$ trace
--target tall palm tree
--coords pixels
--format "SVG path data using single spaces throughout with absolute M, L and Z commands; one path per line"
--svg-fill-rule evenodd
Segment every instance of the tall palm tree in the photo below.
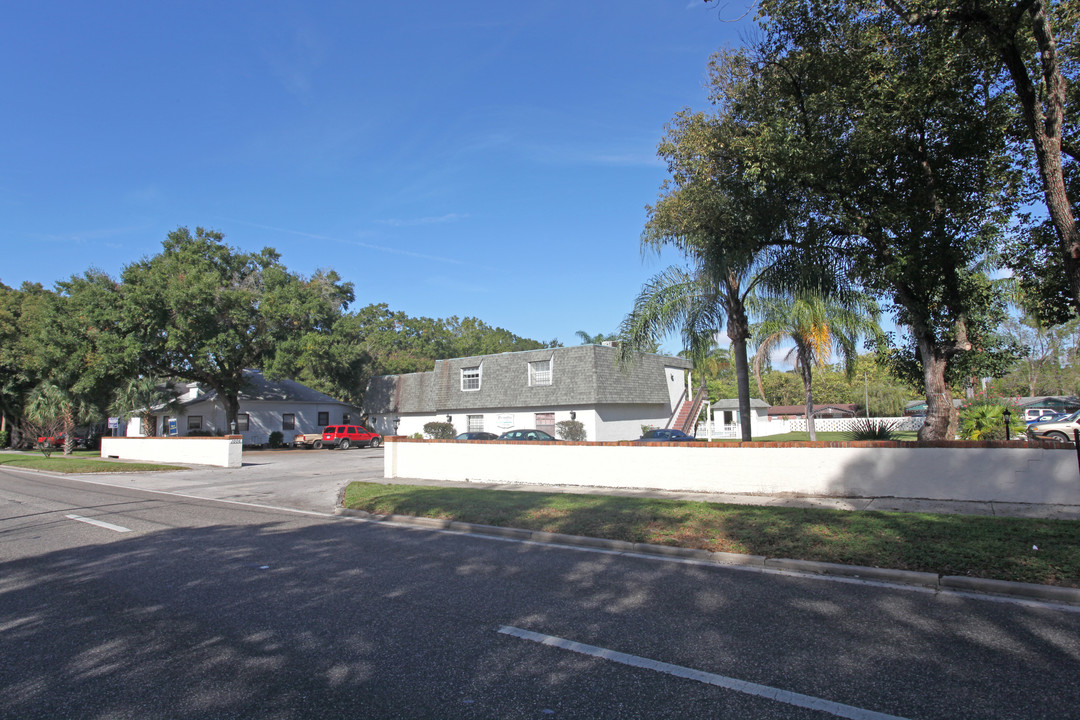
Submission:
M 60 420 L 64 435 L 63 455 L 70 455 L 74 447 L 74 431 L 77 423 L 85 422 L 94 418 L 96 410 L 91 403 L 68 387 L 46 380 L 38 384 L 30 394 L 25 410 L 28 418 L 42 425 Z
M 879 312 L 873 300 L 859 293 L 830 297 L 811 293 L 801 293 L 787 296 L 751 299 L 750 303 L 753 314 L 761 319 L 752 328 L 757 347 L 754 362 L 754 371 L 760 394 L 764 397 L 761 370 L 762 363 L 779 346 L 789 341 L 796 345 L 787 355 L 787 359 L 792 360 L 803 381 L 808 434 L 811 441 L 817 440 L 813 412 L 812 375 L 814 367 L 821 368 L 830 363 L 833 349 L 838 349 L 849 378 L 853 372 L 859 338 L 882 333 L 878 324 Z
M 117 389 L 109 409 L 112 414 L 121 417 L 130 417 L 138 415 L 143 434 L 149 436 L 155 435 L 156 429 L 150 421 L 155 409 L 165 410 L 173 414 L 178 413 L 181 406 L 174 392 L 163 378 L 147 375 L 132 378 L 126 383 Z

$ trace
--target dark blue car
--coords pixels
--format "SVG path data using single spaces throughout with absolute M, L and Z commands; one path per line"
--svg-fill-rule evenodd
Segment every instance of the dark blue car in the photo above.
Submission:
M 681 431 L 676 429 L 656 429 L 648 431 L 635 442 L 697 442 L 696 438 Z

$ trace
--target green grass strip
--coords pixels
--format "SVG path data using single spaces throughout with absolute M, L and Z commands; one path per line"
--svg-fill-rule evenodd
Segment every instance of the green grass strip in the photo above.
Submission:
M 1080 521 L 869 511 L 844 511 L 810 508 L 766 507 L 645 498 L 401 485 L 355 482 L 347 487 L 343 506 L 379 514 L 400 514 L 637 542 L 749 554 L 1073 587 L 1080 587 Z
M 161 471 L 182 470 L 187 468 L 178 466 L 142 463 L 119 462 L 101 459 L 94 456 L 64 456 L 58 452 L 47 458 L 42 455 L 0 453 L 0 466 L 7 466 L 69 474 L 84 473 L 104 473 Z

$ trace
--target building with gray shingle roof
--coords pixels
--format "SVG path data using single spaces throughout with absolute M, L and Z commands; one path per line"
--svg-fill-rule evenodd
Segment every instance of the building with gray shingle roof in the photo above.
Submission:
M 634 439 L 640 436 L 642 425 L 667 427 L 686 396 L 687 374 L 692 364 L 684 358 L 647 354 L 639 356 L 638 361 L 623 367 L 617 362 L 617 348 L 600 344 L 438 360 L 432 372 L 372 377 L 365 394 L 364 409 L 380 433 L 410 435 L 423 432 L 423 425 L 432 421 L 446 422 L 448 416 L 458 432 L 479 431 L 499 433 L 512 429 L 540 427 L 555 435 L 555 423 L 573 418 L 584 424 L 588 439 L 599 441 Z
M 260 370 L 244 370 L 245 384 L 239 394 L 238 434 L 243 435 L 245 444 L 260 445 L 267 443 L 271 432 L 282 432 L 284 443 L 292 443 L 295 434 L 319 432 L 325 425 L 356 423 L 362 419 L 360 409 L 292 380 L 267 378 Z M 182 436 L 194 433 L 224 434 L 228 432 L 224 403 L 215 390 L 204 391 L 197 383 L 181 384 L 180 411 L 172 418 L 162 412 L 154 416 L 155 435 L 170 435 L 170 419 L 175 420 L 176 434 Z M 140 435 L 138 418 L 133 418 L 128 424 L 128 435 Z

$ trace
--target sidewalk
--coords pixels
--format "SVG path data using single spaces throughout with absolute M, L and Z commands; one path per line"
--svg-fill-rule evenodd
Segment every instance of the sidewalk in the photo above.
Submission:
M 910 499 L 890 497 L 856 498 L 832 497 L 683 492 L 569 485 L 532 485 L 528 484 L 464 482 L 403 478 L 380 478 L 372 483 L 460 487 L 509 491 L 628 496 L 747 505 L 817 508 L 854 511 L 872 510 L 881 511 L 957 514 L 1004 517 L 1080 520 L 1080 505 L 1067 505 Z

